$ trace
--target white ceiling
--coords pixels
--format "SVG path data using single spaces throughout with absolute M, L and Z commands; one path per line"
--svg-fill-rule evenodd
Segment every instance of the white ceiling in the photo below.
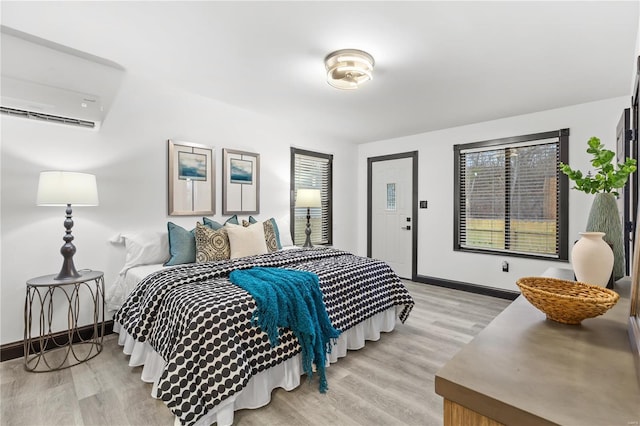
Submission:
M 126 72 L 143 75 L 225 103 L 292 122 L 314 133 L 318 132 L 357 143 L 379 140 L 630 94 L 638 26 L 639 1 L 537 2 L 396 2 L 154 2 L 23 2 L 1 1 L 1 25 L 119 64 Z M 355 92 L 339 91 L 326 84 L 323 60 L 327 53 L 345 47 L 365 50 L 375 57 L 374 80 Z

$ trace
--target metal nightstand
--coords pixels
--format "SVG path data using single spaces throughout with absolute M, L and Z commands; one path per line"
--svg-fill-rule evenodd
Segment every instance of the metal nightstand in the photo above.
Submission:
M 27 283 L 24 316 L 24 366 L 27 371 L 42 372 L 64 369 L 84 362 L 99 354 L 103 347 L 105 301 L 103 272 L 98 271 L 81 272 L 81 277 L 59 280 L 55 279 L 56 274 L 48 275 L 30 279 Z M 52 326 L 54 316 L 54 295 L 57 300 L 67 301 L 68 331 L 53 333 Z M 79 330 L 78 323 L 81 308 L 93 310 L 93 323 Z M 91 303 L 86 305 L 81 304 L 81 294 L 88 295 L 91 299 Z M 33 331 L 38 334 L 32 336 Z M 89 336 L 84 335 L 87 331 Z

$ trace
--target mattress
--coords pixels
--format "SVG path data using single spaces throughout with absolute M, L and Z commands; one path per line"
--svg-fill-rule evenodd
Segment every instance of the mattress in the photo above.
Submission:
M 164 268 L 163 264 L 150 264 L 146 265 L 136 266 L 129 269 L 123 274 L 120 274 L 115 281 L 107 290 L 106 299 L 107 311 L 113 312 L 119 310 L 126 298 L 133 290 L 139 282 L 149 275 Z

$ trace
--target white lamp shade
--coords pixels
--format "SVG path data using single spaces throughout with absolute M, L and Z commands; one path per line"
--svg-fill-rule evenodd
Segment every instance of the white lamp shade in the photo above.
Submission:
M 321 191 L 318 189 L 297 189 L 296 200 L 295 206 L 298 207 L 308 208 L 317 207 L 321 207 Z
M 96 206 L 99 204 L 96 180 L 95 175 L 84 173 L 60 171 L 44 171 L 40 173 L 37 195 L 37 205 L 42 206 L 64 206 L 68 204 L 76 206 Z

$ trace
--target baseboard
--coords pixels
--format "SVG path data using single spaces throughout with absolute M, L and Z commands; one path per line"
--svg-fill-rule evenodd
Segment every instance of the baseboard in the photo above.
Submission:
M 417 275 L 413 281 L 428 284 L 474 293 L 500 298 L 510 300 L 515 300 L 520 294 L 519 292 L 510 290 L 501 289 L 480 285 L 427 276 Z
M 17 342 L 9 343 L 0 346 L 0 360 L 1 362 L 24 357 L 24 341 L 19 341 Z M 81 338 L 86 340 L 92 337 L 94 328 L 93 324 L 88 326 L 79 327 L 78 332 L 74 337 L 73 343 L 79 342 Z M 58 344 L 68 344 L 68 331 L 62 331 L 52 334 Z M 104 321 L 104 334 L 105 336 L 113 333 L 113 320 Z M 52 349 L 56 346 L 50 341 L 45 349 Z M 40 350 L 38 342 L 34 342 L 34 350 Z

